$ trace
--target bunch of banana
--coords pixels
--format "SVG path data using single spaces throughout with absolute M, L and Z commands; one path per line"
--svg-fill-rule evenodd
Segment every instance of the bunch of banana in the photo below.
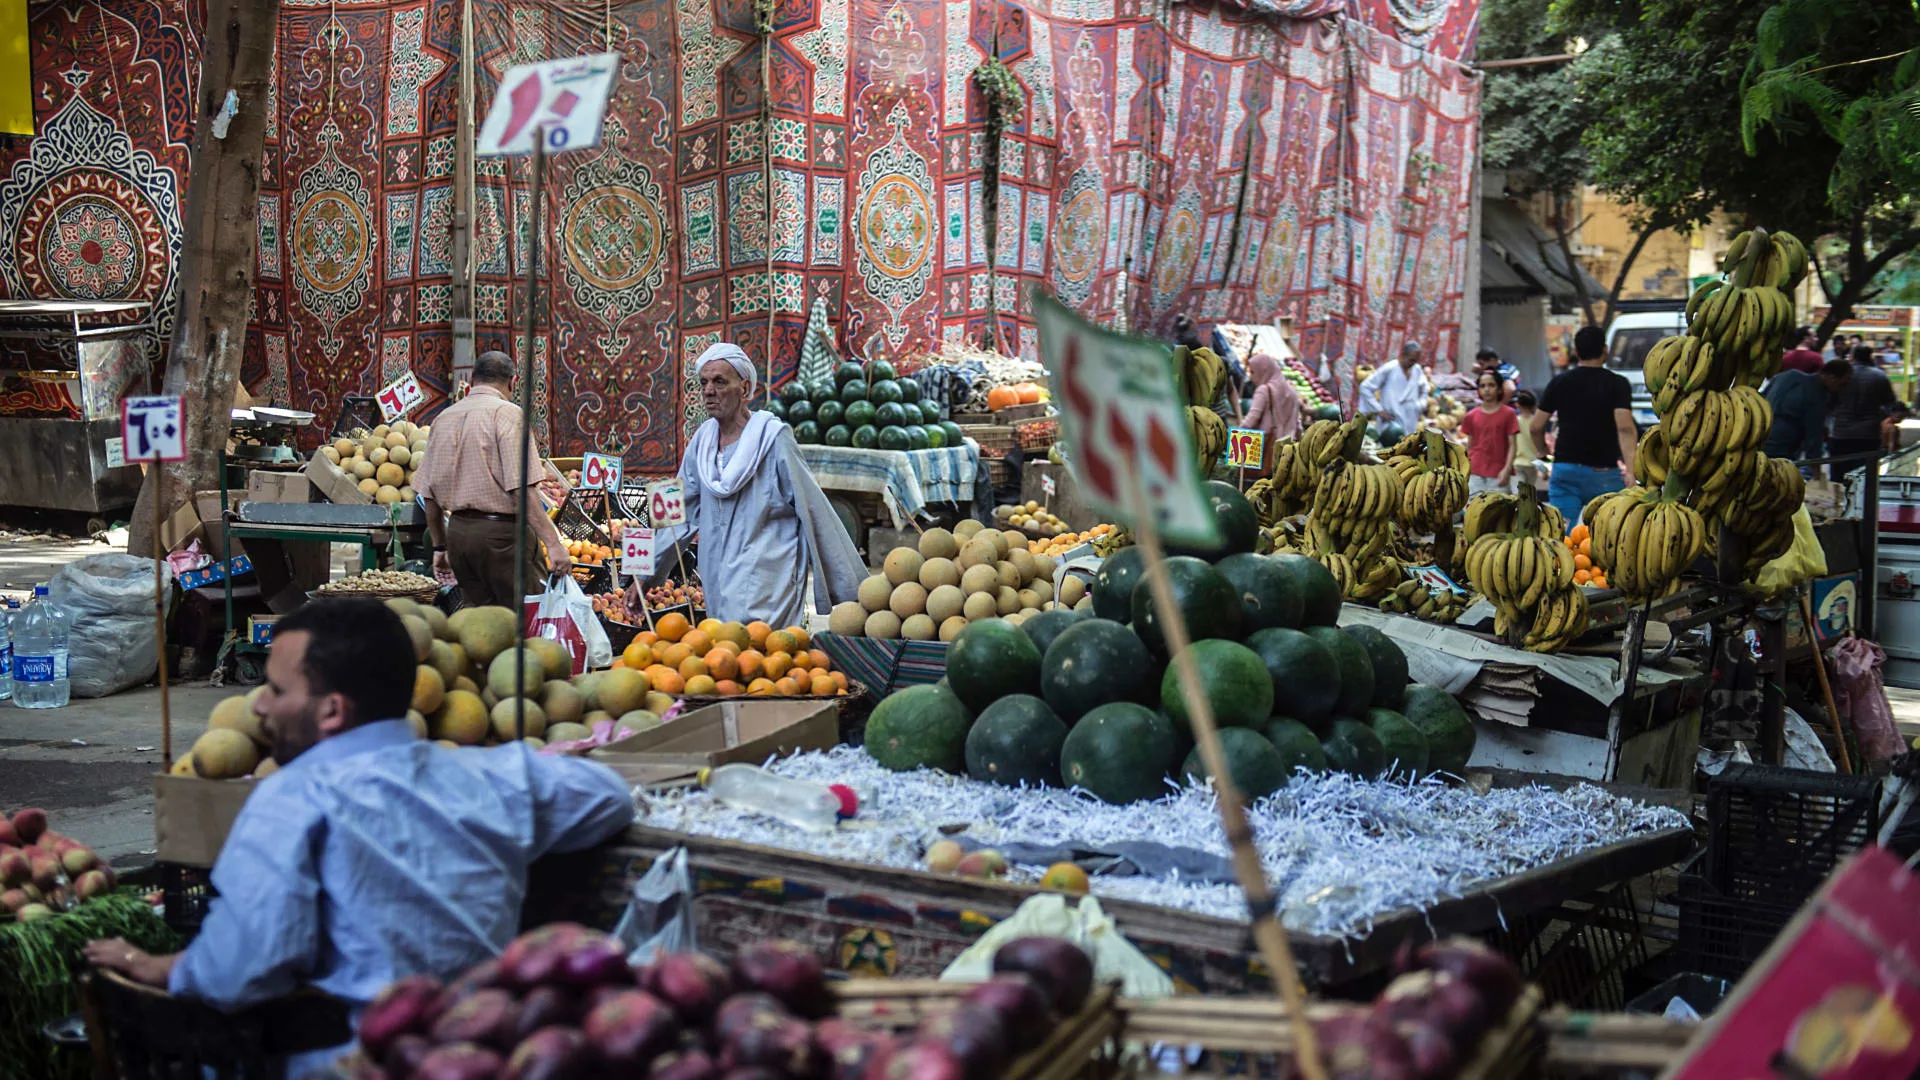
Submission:
M 1791 293 L 1805 275 L 1809 259 L 1805 247 L 1793 234 L 1755 229 L 1737 235 L 1722 264 L 1726 277 L 1704 283 L 1691 295 L 1686 308 L 1690 336 L 1714 348 L 1708 387 L 1721 390 L 1736 381 L 1755 388 L 1777 371 L 1783 338 L 1796 322 Z
M 1406 492 L 1400 508 L 1400 521 L 1410 530 L 1436 532 L 1449 527 L 1454 517 L 1466 505 L 1468 493 L 1468 463 L 1465 449 L 1448 441 L 1437 431 L 1423 431 L 1409 435 L 1389 451 L 1386 462 L 1401 478 Z
M 1521 647 L 1529 651 L 1553 653 L 1563 649 L 1581 636 L 1589 627 L 1589 608 L 1584 592 L 1578 588 L 1567 588 L 1554 591 L 1542 600 L 1535 610 L 1531 623 L 1521 638 Z M 1496 623 L 1501 620 L 1496 612 Z
M 1691 493 L 1691 505 L 1711 524 L 1733 516 L 1744 516 L 1749 512 L 1743 502 L 1749 490 L 1758 480 L 1765 458 L 1756 450 L 1730 450 L 1717 461 L 1710 462 L 1698 470 L 1702 474 Z
M 1754 470 L 1756 475 L 1750 487 L 1743 493 L 1739 513 L 1722 518 L 1718 528 L 1734 533 L 1744 551 L 1743 578 L 1751 579 L 1763 565 L 1785 553 L 1794 541 L 1793 518 L 1805 499 L 1805 481 L 1797 466 L 1784 458 L 1762 458 Z
M 1671 471 L 1665 433 L 1661 425 L 1657 423 L 1641 437 L 1634 456 L 1633 471 L 1636 481 L 1645 487 L 1659 487 L 1664 485 Z
M 1274 525 L 1262 528 L 1256 546 L 1256 554 L 1289 554 L 1310 555 L 1307 520 L 1305 516 L 1292 516 L 1282 519 Z
M 1188 405 L 1187 410 L 1200 476 L 1204 478 L 1209 476 L 1225 451 L 1228 437 L 1228 428 L 1225 420 L 1209 407 L 1197 405 Z
M 1646 387 L 1653 397 L 1655 412 L 1662 417 L 1669 415 L 1682 396 L 1706 389 L 1725 389 L 1734 378 L 1730 369 L 1723 378 L 1716 377 L 1714 347 L 1703 339 L 1686 335 L 1672 335 L 1656 343 L 1648 352 L 1643 368 Z
M 1583 519 L 1591 529 L 1591 558 L 1606 571 L 1608 584 L 1637 600 L 1664 595 L 1676 587 L 1679 575 L 1707 549 L 1708 525 L 1697 511 L 1680 501 L 1686 489 L 1677 475 L 1663 488 L 1632 487 L 1595 497 L 1584 509 Z
M 1700 390 L 1683 396 L 1671 413 L 1660 421 L 1666 462 L 1671 472 L 1691 480 L 1713 468 L 1731 451 L 1756 451 L 1764 444 L 1772 423 L 1771 407 L 1756 390 L 1742 384 L 1726 391 Z
M 1417 580 L 1410 579 L 1402 582 L 1380 599 L 1380 610 L 1392 613 L 1412 615 L 1423 620 L 1446 624 L 1453 623 L 1473 602 L 1473 597 L 1447 589 L 1431 591 Z
M 1228 369 L 1224 361 L 1209 347 L 1191 348 L 1181 346 L 1174 349 L 1173 356 L 1176 369 L 1180 376 L 1184 394 L 1189 405 L 1211 409 L 1228 379 Z
M 1308 490 L 1317 479 L 1319 471 L 1329 466 L 1337 459 L 1357 460 L 1366 427 L 1364 417 L 1343 422 L 1329 420 L 1315 421 L 1298 438 L 1297 466 L 1305 475 Z
M 1722 269 L 1731 275 L 1743 263 L 1751 263 L 1750 284 L 1791 292 L 1804 278 L 1810 264 L 1809 254 L 1804 244 L 1789 232 L 1754 229 L 1739 234 L 1731 243 L 1723 259 Z
M 1134 538 L 1129 528 L 1123 525 L 1114 528 L 1104 535 L 1095 538 L 1091 543 L 1096 555 L 1104 559 L 1117 551 L 1134 545 Z
M 1404 566 L 1392 556 L 1382 555 L 1365 564 L 1352 563 L 1352 579 L 1343 590 L 1344 599 L 1358 602 L 1370 602 L 1384 595 L 1398 582 L 1404 580 Z
M 1466 558 L 1468 575 L 1475 588 L 1506 613 L 1508 624 L 1519 626 L 1524 620 L 1524 613 L 1532 612 L 1543 598 L 1557 591 L 1571 588 L 1576 567 L 1573 552 L 1558 538 L 1541 537 L 1526 503 L 1512 532 L 1485 532 L 1469 544 Z
M 1522 504 L 1530 504 L 1534 510 L 1533 533 L 1543 539 L 1559 544 L 1567 531 L 1559 510 L 1549 504 L 1535 502 L 1523 496 L 1484 492 L 1471 497 L 1464 511 L 1464 541 L 1469 547 L 1488 534 L 1509 534 L 1521 530 L 1519 524 Z
M 1322 472 L 1315 489 L 1308 518 L 1308 529 L 1312 548 L 1319 554 L 1344 553 L 1360 566 L 1370 566 L 1373 558 L 1381 553 L 1392 540 L 1392 525 L 1405 494 L 1399 475 L 1388 465 L 1358 465 L 1341 458 Z

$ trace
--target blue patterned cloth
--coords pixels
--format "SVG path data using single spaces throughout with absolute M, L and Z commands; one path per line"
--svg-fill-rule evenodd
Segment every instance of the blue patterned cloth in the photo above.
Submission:
M 911 376 L 921 389 L 923 398 L 937 402 L 941 406 L 942 419 L 951 418 L 956 411 L 962 411 L 971 398 L 974 385 L 987 377 L 984 365 L 977 361 L 969 360 L 958 364 L 945 364 L 929 365 Z
M 991 509 L 992 497 L 990 478 L 976 443 L 968 439 L 964 446 L 914 451 L 884 451 L 812 444 L 798 447 L 801 458 L 823 489 L 880 492 L 897 528 L 921 514 L 933 502 L 974 503 L 976 509 Z

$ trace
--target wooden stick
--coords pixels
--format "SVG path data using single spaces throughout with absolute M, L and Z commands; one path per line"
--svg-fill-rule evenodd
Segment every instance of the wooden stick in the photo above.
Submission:
M 162 572 L 164 544 L 162 538 L 162 463 L 156 460 L 150 464 L 148 471 L 154 482 L 153 514 L 154 518 L 154 604 L 158 682 L 161 700 L 161 723 L 163 772 L 170 772 L 172 765 L 170 699 L 167 672 L 164 590 Z
M 1806 591 L 1799 590 L 1799 599 L 1804 621 L 1813 653 L 1813 659 L 1828 721 L 1834 735 L 1839 769 L 1842 774 L 1853 774 L 1844 734 L 1840 727 L 1838 714 L 1819 644 L 1818 636 L 1809 597 Z
M 1233 853 L 1233 865 L 1252 917 L 1252 936 L 1280 989 L 1298 1050 L 1297 1061 L 1306 1080 L 1327 1080 L 1312 1027 L 1306 1015 L 1306 996 L 1285 932 L 1276 915 L 1275 899 L 1266 881 L 1241 794 L 1233 783 L 1208 700 L 1202 691 L 1199 668 L 1188 647 L 1188 632 L 1176 600 L 1155 526 L 1154 513 L 1136 475 L 1129 478 L 1136 541 L 1144 554 L 1150 591 L 1182 690 L 1198 750 L 1214 782 L 1223 828 Z

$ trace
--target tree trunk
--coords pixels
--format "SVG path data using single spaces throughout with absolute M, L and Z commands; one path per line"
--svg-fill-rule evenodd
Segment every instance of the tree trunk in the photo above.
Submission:
M 1845 322 L 1855 306 L 1878 294 L 1867 290 L 1877 276 L 1892 260 L 1920 247 L 1920 229 L 1897 233 L 1876 253 L 1869 257 L 1866 253 L 1866 235 L 1864 229 L 1857 225 L 1849 234 L 1849 247 L 1846 258 L 1847 274 L 1841 279 L 1839 291 L 1831 294 L 1829 312 L 1817 329 L 1818 340 L 1824 346 L 1836 329 Z
M 195 490 L 217 486 L 221 455 L 229 436 L 231 410 L 240 369 L 254 277 L 257 229 L 256 219 L 271 58 L 281 0 L 209 0 L 186 208 L 183 215 L 179 305 L 162 393 L 186 399 L 187 459 L 163 467 L 162 516 L 190 501 Z M 142 555 L 153 552 L 154 484 L 143 485 L 130 525 L 129 552 Z M 221 133 L 216 131 L 230 92 L 237 108 Z
M 1610 323 L 1616 312 L 1621 294 L 1631 269 L 1653 234 L 1659 230 L 1659 226 L 1650 224 L 1639 231 L 1634 243 L 1627 253 L 1618 271 L 1607 298 L 1606 321 Z
M 1567 266 L 1577 302 L 1583 314 L 1585 325 L 1597 325 L 1592 300 L 1586 289 L 1586 277 L 1574 254 L 1571 243 L 1572 228 L 1568 224 L 1568 216 L 1565 203 L 1568 196 L 1556 193 L 1554 199 L 1553 228 Z

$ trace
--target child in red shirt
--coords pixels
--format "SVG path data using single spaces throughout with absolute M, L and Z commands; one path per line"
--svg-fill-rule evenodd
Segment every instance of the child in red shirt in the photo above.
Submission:
M 1459 429 L 1469 439 L 1470 495 L 1486 491 L 1510 492 L 1519 422 L 1515 409 L 1502 403 L 1503 387 L 1497 372 L 1481 373 L 1477 386 L 1482 405 L 1467 412 L 1460 422 Z

